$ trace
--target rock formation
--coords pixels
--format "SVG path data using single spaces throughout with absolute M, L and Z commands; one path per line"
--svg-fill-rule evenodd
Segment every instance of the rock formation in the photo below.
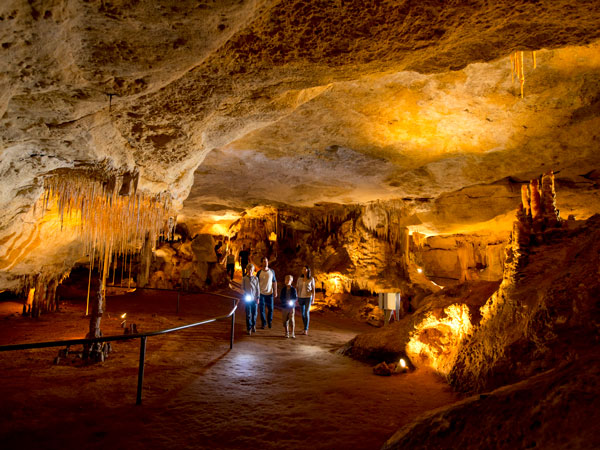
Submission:
M 224 268 L 219 263 L 214 251 L 215 243 L 210 234 L 197 235 L 191 240 L 187 235 L 180 242 L 164 243 L 159 245 L 152 257 L 149 267 L 150 277 L 146 287 L 164 289 L 203 290 L 209 287 L 222 286 L 226 285 L 227 280 Z
M 392 357 L 409 356 L 414 367 L 431 366 L 468 393 L 523 379 L 555 365 L 560 351 L 570 360 L 586 334 L 595 330 L 584 314 L 595 314 L 593 269 L 597 215 L 600 211 L 600 59 L 599 2 L 558 0 L 494 2 L 384 1 L 228 0 L 218 1 L 128 0 L 44 1 L 4 0 L 0 5 L 0 287 L 24 298 L 25 313 L 35 316 L 56 309 L 55 287 L 74 266 L 88 265 L 100 270 L 99 291 L 106 291 L 109 269 L 131 275 L 140 286 L 201 289 L 226 281 L 213 249 L 217 239 L 237 254 L 243 244 L 252 247 L 254 263 L 266 254 L 279 274 L 298 274 L 303 263 L 313 267 L 325 301 L 337 307 L 374 292 L 401 292 L 410 315 L 377 336 L 359 337 L 351 351 L 361 353 L 360 347 Z M 90 336 L 98 333 L 103 301 L 100 295 L 90 322 Z M 363 315 L 380 317 L 365 296 Z M 176 226 L 189 229 L 179 240 L 172 238 Z

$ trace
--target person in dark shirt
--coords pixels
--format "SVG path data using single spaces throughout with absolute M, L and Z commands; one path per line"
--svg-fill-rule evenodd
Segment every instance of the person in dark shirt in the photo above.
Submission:
M 245 245 L 242 245 L 242 249 L 240 251 L 238 256 L 242 270 L 242 275 L 245 276 L 246 274 L 246 269 L 249 263 L 249 259 L 250 253 L 245 247 Z
M 295 339 L 295 304 L 297 300 L 297 291 L 292 285 L 293 278 L 290 274 L 285 277 L 285 285 L 281 291 L 280 299 L 282 307 L 283 324 L 285 332 L 285 337 L 289 339 L 290 335 L 288 328 L 288 323 L 291 322 L 291 337 Z
M 223 246 L 222 241 L 218 241 L 214 248 L 215 254 L 217 259 L 217 263 L 221 263 L 222 257 L 223 255 L 221 250 L 222 244 Z

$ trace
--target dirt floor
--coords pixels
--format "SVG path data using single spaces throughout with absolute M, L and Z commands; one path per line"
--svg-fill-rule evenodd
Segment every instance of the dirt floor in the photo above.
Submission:
M 296 339 L 284 339 L 280 312 L 276 310 L 273 327 L 250 336 L 246 335 L 243 308 L 236 316 L 234 349 L 229 351 L 230 320 L 148 339 L 143 405 L 135 406 L 139 349 L 139 340 L 115 343 L 108 360 L 101 364 L 86 366 L 77 358 L 62 358 L 58 365 L 52 364 L 59 348 L 0 353 L 0 441 L 3 449 L 44 448 L 127 448 L 238 448 L 377 449 L 400 427 L 422 413 L 459 400 L 447 385 L 430 373 L 422 371 L 391 377 L 373 376 L 371 367 L 335 353 L 336 348 L 370 326 L 350 321 L 330 312 L 312 314 L 310 336 L 297 335 Z M 180 313 L 176 314 L 177 294 L 145 291 L 107 299 L 107 312 L 101 324 L 105 335 L 122 334 L 120 314 L 127 312 L 128 323 L 135 322 L 140 332 L 162 329 L 224 314 L 232 307 L 228 300 L 208 295 L 184 295 L 180 301 Z M 35 319 L 20 317 L 21 304 L 6 301 L 0 303 L 0 345 L 84 337 L 88 326 L 82 301 L 64 301 L 61 312 Z M 302 324 L 298 311 L 295 319 Z

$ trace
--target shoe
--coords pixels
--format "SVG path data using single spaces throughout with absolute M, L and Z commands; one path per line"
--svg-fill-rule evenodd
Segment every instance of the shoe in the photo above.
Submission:
M 247 333 L 249 335 L 251 335 L 252 331 L 250 330 L 248 330 Z
M 252 332 L 256 333 L 256 328 L 254 325 L 251 330 Z
M 285 335 L 285 338 L 289 338 L 289 334 L 287 332 Z
M 308 330 L 304 330 L 303 333 L 304 335 L 308 335 Z
M 294 340 L 295 338 L 295 334 L 292 334 L 291 336 Z
M 271 324 L 269 322 L 268 326 L 269 330 L 271 328 Z

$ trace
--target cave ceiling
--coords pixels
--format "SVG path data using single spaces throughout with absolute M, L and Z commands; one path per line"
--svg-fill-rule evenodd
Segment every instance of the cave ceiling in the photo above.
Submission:
M 139 172 L 139 189 L 154 193 L 170 191 L 181 219 L 193 224 L 231 220 L 254 205 L 311 206 L 317 203 L 354 203 L 396 199 L 405 201 L 415 227 L 433 233 L 461 232 L 492 226 L 507 227 L 519 198 L 519 183 L 552 169 L 557 173 L 558 203 L 562 213 L 584 218 L 599 211 L 598 195 L 600 120 L 600 2 L 594 1 L 321 1 L 183 1 L 117 0 L 43 1 L 3 0 L 0 6 L 0 233 L 0 270 L 31 271 L 40 260 L 64 252 L 69 238 L 55 239 L 51 226 L 42 227 L 31 208 L 40 195 L 44 176 L 60 168 L 99 167 Z M 524 50 L 524 98 L 520 98 L 519 79 L 511 80 L 511 53 Z M 27 246 L 27 236 L 37 239 L 36 247 Z

